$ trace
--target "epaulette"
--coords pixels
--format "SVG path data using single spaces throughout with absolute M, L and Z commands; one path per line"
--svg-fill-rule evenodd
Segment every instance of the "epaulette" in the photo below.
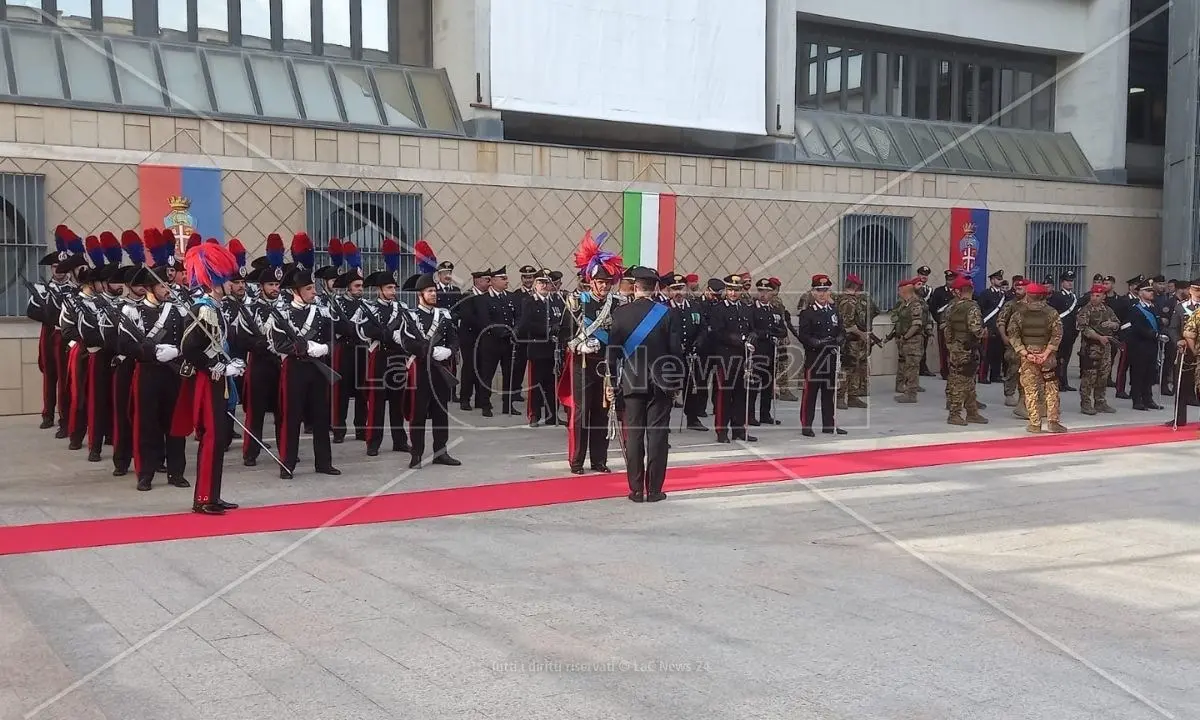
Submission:
M 581 297 L 575 293 L 570 293 L 564 299 L 566 309 L 573 313 L 577 313 L 582 306 Z
M 214 327 L 219 327 L 220 323 L 220 315 L 218 310 L 212 305 L 206 302 L 201 302 L 197 304 L 197 320 Z

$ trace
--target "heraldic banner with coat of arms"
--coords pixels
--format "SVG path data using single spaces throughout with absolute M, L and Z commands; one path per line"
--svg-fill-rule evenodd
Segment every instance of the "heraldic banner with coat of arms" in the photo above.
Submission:
M 138 169 L 140 217 L 142 228 L 156 227 L 166 231 L 176 240 L 176 256 L 181 259 L 188 236 L 194 231 L 204 238 L 216 238 L 224 243 L 223 220 L 223 199 L 221 187 L 221 169 L 208 167 L 186 167 L 143 164 Z
M 982 292 L 987 286 L 987 261 L 990 211 L 986 209 L 964 208 L 952 208 L 950 215 L 950 242 L 947 268 L 965 275 L 973 281 L 976 292 Z

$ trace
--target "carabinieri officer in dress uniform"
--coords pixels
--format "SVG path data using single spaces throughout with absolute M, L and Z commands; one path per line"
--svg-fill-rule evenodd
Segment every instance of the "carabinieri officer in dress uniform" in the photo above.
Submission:
M 461 462 L 447 453 L 448 435 L 448 406 L 456 379 L 451 364 L 454 352 L 458 350 L 457 333 L 449 310 L 438 306 L 438 287 L 433 275 L 421 274 L 407 278 L 401 290 L 417 294 L 418 304 L 401 325 L 402 344 L 410 359 L 407 384 L 408 400 L 405 404 L 409 422 L 410 468 L 420 467 L 425 449 L 425 431 L 427 420 L 432 422 L 433 451 L 432 465 L 460 466 Z
M 311 270 L 297 266 L 285 281 L 292 293 L 292 299 L 284 312 L 274 314 L 269 325 L 269 340 L 272 350 L 281 357 L 279 455 L 285 466 L 279 470 L 281 479 L 289 479 L 294 476 L 302 420 L 311 423 L 316 473 L 335 476 L 342 474 L 332 463 L 329 392 L 331 372 L 316 366 L 326 362 L 333 339 L 333 322 L 328 310 L 316 303 L 314 281 Z
M 835 388 L 840 362 L 839 354 L 845 339 L 845 329 L 831 300 L 830 291 L 833 284 L 827 275 L 819 274 L 812 277 L 813 303 L 799 313 L 796 335 L 804 346 L 805 380 L 801 405 L 801 417 L 802 435 L 812 438 L 815 434 L 812 428 L 818 396 L 821 402 L 822 433 L 843 435 L 847 432 L 835 425 Z
M 558 344 L 564 348 L 564 370 L 559 379 L 558 398 L 568 410 L 567 449 L 570 471 L 579 476 L 584 473 L 584 459 L 590 455 L 591 469 L 598 472 L 608 472 L 607 408 L 604 401 L 602 363 L 606 358 L 613 311 L 616 307 L 615 296 L 610 292 L 613 280 L 620 275 L 621 258 L 600 248 L 588 232 L 575 255 L 581 277 L 588 283 L 588 289 L 578 294 L 570 294 L 566 297 Z
M 681 390 L 685 372 L 678 315 L 653 299 L 659 279 L 658 273 L 651 268 L 638 268 L 634 274 L 634 299 L 614 309 L 606 362 L 609 385 L 606 400 L 616 403 L 618 392 L 624 408 L 623 417 L 629 498 L 633 502 L 659 502 L 667 497 L 663 491 L 669 452 L 668 437 L 674 392 Z
M 195 434 L 198 446 L 193 511 L 201 514 L 220 515 L 239 506 L 221 499 L 225 440 L 229 432 L 227 425 L 232 422 L 230 412 L 236 407 L 237 399 L 231 379 L 241 374 L 246 366 L 230 356 L 227 338 L 228 325 L 221 311 L 224 294 L 224 285 L 237 269 L 236 261 L 230 252 L 216 243 L 203 243 L 188 251 L 185 260 L 186 273 L 191 286 L 204 292 L 196 301 L 194 320 L 185 331 L 181 343 L 181 356 L 194 367 L 196 375 L 194 395 Z

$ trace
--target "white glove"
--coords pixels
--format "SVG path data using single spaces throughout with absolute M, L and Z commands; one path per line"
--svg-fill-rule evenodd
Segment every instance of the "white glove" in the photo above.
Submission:
M 320 358 L 326 356 L 329 350 L 328 345 L 314 342 L 312 341 L 307 341 L 307 356 L 314 358 Z
M 246 364 L 244 360 L 234 358 L 229 364 L 237 369 L 237 375 L 241 375 L 244 374 L 246 368 Z
M 401 330 L 397 330 L 392 333 L 392 339 L 394 343 L 398 345 L 403 343 L 403 334 Z
M 597 338 L 589 337 L 580 344 L 579 351 L 582 354 L 593 354 L 599 352 L 600 348 L 600 342 Z
M 77 345 L 77 341 L 71 340 L 73 341 L 69 341 L 68 346 L 69 348 L 73 348 Z
M 755 346 L 753 344 L 746 342 L 745 346 L 748 352 L 752 354 L 755 350 Z
M 234 377 L 242 375 L 244 371 L 244 366 L 235 362 L 227 365 L 224 369 L 224 377 Z
M 217 362 L 209 370 L 211 378 L 215 381 L 220 379 L 225 376 L 227 365 L 221 362 Z
M 155 356 L 158 361 L 162 363 L 167 363 L 173 360 L 179 356 L 180 352 L 178 348 L 172 345 L 162 344 L 155 345 Z
M 452 355 L 452 351 L 448 348 L 443 346 L 437 346 L 433 348 L 432 353 L 433 360 L 440 362 L 446 360 Z

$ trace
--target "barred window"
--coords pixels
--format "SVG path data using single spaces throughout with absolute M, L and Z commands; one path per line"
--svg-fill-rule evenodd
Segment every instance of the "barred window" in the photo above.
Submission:
M 1056 287 L 1061 273 L 1070 270 L 1076 273 L 1077 290 L 1086 283 L 1086 223 L 1050 221 L 1029 221 L 1027 229 L 1026 277 L 1036 282 L 1048 282 L 1051 287 Z
M 332 237 L 355 242 L 362 256 L 364 274 L 385 269 L 380 251 L 383 239 L 389 237 L 397 240 L 401 247 L 400 269 L 396 280 L 402 283 L 405 278 L 416 272 L 416 263 L 411 246 L 422 236 L 422 198 L 419 194 L 311 189 L 306 191 L 306 227 L 317 251 L 317 267 L 327 264 L 329 260 L 326 250 Z
M 26 283 L 40 280 L 38 261 L 48 250 L 45 234 L 45 179 L 44 175 L 0 174 L 0 296 L 0 317 L 24 317 L 29 295 Z
M 839 246 L 839 282 L 843 282 L 849 274 L 855 274 L 863 281 L 865 288 L 881 310 L 888 310 L 896 304 L 898 294 L 897 287 L 900 281 L 911 275 L 910 247 L 911 243 L 911 218 L 889 215 L 850 214 L 842 217 Z

